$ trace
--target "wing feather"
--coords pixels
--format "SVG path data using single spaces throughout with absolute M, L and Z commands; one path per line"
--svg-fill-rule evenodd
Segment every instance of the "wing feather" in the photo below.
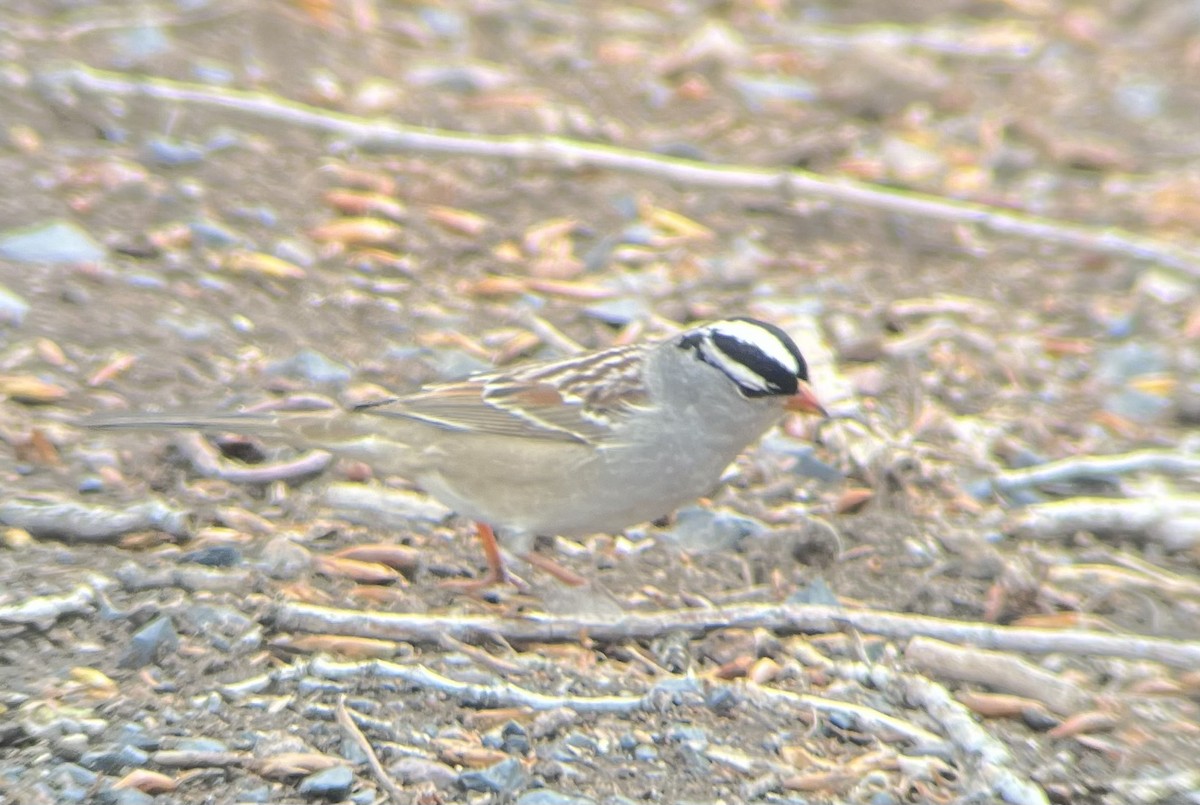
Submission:
M 362 406 L 356 410 L 375 415 L 407 418 L 446 430 L 579 443 L 600 444 L 613 435 L 614 424 L 631 409 L 646 403 L 646 393 L 641 376 L 641 361 L 636 359 L 639 346 L 626 346 L 549 362 L 528 365 L 515 370 L 479 375 L 462 381 L 431 386 L 414 394 Z

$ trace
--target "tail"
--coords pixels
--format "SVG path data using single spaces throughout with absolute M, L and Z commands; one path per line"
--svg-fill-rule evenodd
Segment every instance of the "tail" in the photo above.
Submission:
M 413 451 L 408 448 L 402 419 L 382 419 L 336 408 L 309 408 L 305 410 L 271 410 L 221 413 L 182 411 L 169 411 L 161 413 L 130 413 L 97 415 L 78 422 L 81 426 L 101 430 L 154 430 L 167 431 L 190 430 L 208 433 L 233 433 L 264 438 L 287 444 L 299 449 L 323 449 L 345 457 L 366 462 L 381 472 L 405 475 L 412 469 L 410 459 Z
M 105 414 L 89 417 L 78 422 L 83 427 L 106 430 L 196 430 L 211 433 L 236 433 L 251 436 L 282 437 L 286 433 L 280 422 L 280 416 L 276 413 L 210 413 L 180 411 L 176 412 Z

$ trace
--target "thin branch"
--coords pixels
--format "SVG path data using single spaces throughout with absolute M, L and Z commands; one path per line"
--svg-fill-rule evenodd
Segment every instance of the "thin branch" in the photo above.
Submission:
M 993 483 L 1000 492 L 1009 492 L 1029 487 L 1056 483 L 1107 480 L 1114 476 L 1142 472 L 1151 472 L 1174 476 L 1200 476 L 1200 455 L 1170 451 L 1145 450 L 1116 455 L 1074 457 L 1023 469 L 1006 471 L 993 479 Z
M 336 720 L 343 730 L 360 749 L 366 757 L 369 766 L 378 783 L 384 788 L 392 802 L 397 804 L 405 802 L 406 798 L 384 769 L 369 741 L 350 717 L 345 704 L 345 694 L 339 696 L 335 710 Z
M 888 742 L 899 737 L 921 746 L 926 751 L 934 751 L 945 742 L 942 737 L 902 719 L 888 715 L 870 707 L 808 694 L 803 694 L 755 684 L 746 685 L 747 697 L 766 710 L 777 711 L 784 706 L 806 711 L 811 710 L 828 715 L 833 714 L 842 716 L 844 720 L 852 720 L 858 730 L 878 737 L 881 741 Z
M 1005 745 L 980 726 L 971 712 L 951 696 L 945 687 L 936 681 L 919 675 L 900 672 L 879 664 L 830 660 L 805 641 L 795 641 L 791 651 L 802 665 L 820 669 L 831 677 L 854 682 L 868 688 L 879 691 L 891 701 L 906 707 L 918 706 L 935 722 L 963 760 L 973 767 L 973 772 L 965 777 L 969 788 L 980 794 L 980 801 L 996 801 L 1034 805 L 1045 805 L 1048 801 L 1044 791 L 1011 769 L 1015 761 Z
M 1200 495 L 1126 500 L 1082 497 L 1027 506 L 1014 517 L 1014 530 L 1022 538 L 1056 539 L 1070 536 L 1080 530 L 1099 534 L 1132 534 L 1169 545 L 1178 543 L 1180 548 L 1187 547 L 1188 535 L 1194 535 L 1200 524 Z
M 0 524 L 22 528 L 35 537 L 45 539 L 59 539 L 69 542 L 104 542 L 114 540 L 132 531 L 161 530 L 177 537 L 186 537 L 190 531 L 188 513 L 175 509 L 160 501 L 154 500 L 121 508 L 53 499 L 13 498 L 0 503 Z
M 970 647 L 965 648 L 920 636 L 910 641 L 903 657 L 913 668 L 941 678 L 984 685 L 991 689 L 1014 694 L 1039 701 L 1061 716 L 1078 711 L 1086 702 L 1087 696 L 1077 685 L 1067 681 L 1056 674 L 1035 666 L 1014 655 Z
M 267 484 L 279 481 L 294 481 L 312 476 L 323 471 L 333 460 L 333 454 L 322 450 L 309 451 L 293 459 L 256 465 L 249 465 L 228 461 L 198 432 L 190 432 L 179 435 L 175 441 L 176 447 L 196 472 L 204 477 L 223 480 L 235 484 Z
M 69 614 L 82 614 L 91 612 L 95 598 L 93 590 L 85 585 L 81 585 L 68 594 L 35 597 L 13 605 L 0 606 L 0 623 L 30 624 L 46 630 L 59 618 Z
M 563 707 L 580 712 L 634 713 L 651 709 L 660 709 L 663 702 L 673 702 L 680 693 L 692 693 L 699 701 L 703 693 L 700 680 L 690 676 L 665 678 L 638 695 L 590 697 L 578 696 L 551 696 L 497 679 L 489 683 L 463 683 L 438 673 L 423 665 L 404 665 L 382 660 L 335 662 L 319 656 L 309 663 L 309 671 L 316 676 L 336 679 L 377 677 L 401 679 L 417 687 L 428 688 L 482 708 L 527 707 L 541 711 Z M 786 707 L 842 716 L 855 722 L 861 730 L 888 742 L 900 737 L 930 750 L 943 743 L 941 737 L 908 722 L 866 706 L 819 696 L 795 693 L 754 684 L 736 687 L 745 698 L 775 709 Z M 735 687 L 732 683 L 710 682 Z
M 977 788 L 980 782 L 986 786 L 987 801 L 995 801 L 1017 805 L 1048 805 L 1048 797 L 1036 784 L 1014 771 L 1015 760 L 1005 745 L 991 735 L 979 725 L 971 712 L 952 697 L 945 687 L 935 681 L 918 675 L 898 673 L 878 666 L 869 667 L 858 664 L 863 681 L 888 692 L 889 697 L 920 708 L 930 716 L 963 756 L 975 767 L 967 776 L 971 788 Z
M 459 616 L 444 614 L 383 613 L 338 609 L 298 603 L 281 603 L 272 613 L 276 629 L 372 637 L 437 645 L 444 633 L 468 641 L 473 636 L 499 636 L 515 642 L 571 642 L 586 634 L 590 640 L 610 642 L 654 638 L 677 630 L 696 635 L 723 628 L 763 628 L 775 633 L 828 633 L 851 629 L 900 641 L 923 635 L 948 642 L 999 650 L 1043 654 L 1056 653 L 1115 657 L 1162 662 L 1175 667 L 1190 668 L 1200 666 L 1200 641 L 1185 641 L 1069 630 L 1015 628 L 866 610 L 848 610 L 831 606 L 782 605 L 742 605 L 704 609 L 627 613 L 620 617 L 526 613 L 520 619 L 481 615 Z
M 318 656 L 309 663 L 309 670 L 313 675 L 330 679 L 371 676 L 390 679 L 399 679 L 419 688 L 428 688 L 453 697 L 468 705 L 484 709 L 507 707 L 528 707 L 534 710 L 543 711 L 564 707 L 583 713 L 619 713 L 624 714 L 661 709 L 663 702 L 673 702 L 682 694 L 691 694 L 700 701 L 702 694 L 699 680 L 693 677 L 671 677 L 658 682 L 639 695 L 593 697 L 545 694 L 499 680 L 489 684 L 465 683 L 440 674 L 423 665 L 405 665 L 383 660 L 337 662 Z
M 365 150 L 415 152 L 531 161 L 573 170 L 600 169 L 645 175 L 692 187 L 777 192 L 789 197 L 806 197 L 962 225 L 972 225 L 995 234 L 1019 237 L 1070 248 L 1154 262 L 1200 278 L 1200 249 L 1185 247 L 1111 227 L 1096 227 L 1063 222 L 974 203 L 889 188 L 843 178 L 830 178 L 800 170 L 780 170 L 737 165 L 717 165 L 557 137 L 472 135 L 373 120 L 317 108 L 264 93 L 242 91 L 157 78 L 146 78 L 76 66 L 42 75 L 45 85 L 120 97 L 136 97 L 215 108 L 250 115 L 260 119 L 344 137 Z

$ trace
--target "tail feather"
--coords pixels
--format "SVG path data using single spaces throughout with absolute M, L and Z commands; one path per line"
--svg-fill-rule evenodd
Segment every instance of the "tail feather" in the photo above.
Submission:
M 218 414 L 182 411 L 178 412 L 148 413 L 107 414 L 93 416 L 81 421 L 82 426 L 94 429 L 113 430 L 197 430 L 210 433 L 219 432 L 258 436 L 284 436 L 284 430 L 280 425 L 278 413 L 222 413 Z

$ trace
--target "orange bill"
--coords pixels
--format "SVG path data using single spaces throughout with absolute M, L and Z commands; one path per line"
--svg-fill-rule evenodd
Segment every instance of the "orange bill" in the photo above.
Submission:
M 785 408 L 792 412 L 816 414 L 828 418 L 828 414 L 818 400 L 810 386 L 806 382 L 800 381 L 798 391 L 787 399 L 785 403 Z

